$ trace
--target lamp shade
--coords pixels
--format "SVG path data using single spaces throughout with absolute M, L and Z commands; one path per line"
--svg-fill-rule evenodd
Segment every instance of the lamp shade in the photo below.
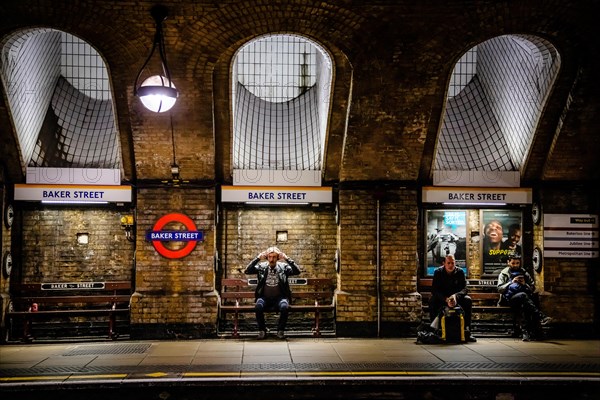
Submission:
M 170 110 L 175 104 L 178 94 L 174 84 L 167 79 L 165 76 L 155 75 L 146 79 L 140 86 L 137 91 L 137 94 L 145 107 L 151 111 L 160 113 Z

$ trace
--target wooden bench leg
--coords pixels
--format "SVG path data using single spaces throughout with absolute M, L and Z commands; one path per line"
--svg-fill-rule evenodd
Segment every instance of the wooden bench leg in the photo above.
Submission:
M 315 312 L 315 326 L 313 334 L 313 336 L 321 336 L 320 327 L 320 314 L 318 309 L 316 309 Z
M 115 330 L 116 324 L 116 316 L 114 312 L 110 312 L 109 315 L 109 330 L 108 335 L 109 339 L 115 340 L 117 339 L 119 335 L 118 334 Z
M 232 336 L 236 338 L 240 337 L 239 336 L 239 326 L 238 328 L 239 320 L 239 316 L 238 310 L 235 310 L 234 315 L 234 323 Z
M 34 339 L 33 338 L 31 331 L 31 326 L 32 322 L 30 317 L 25 317 L 24 320 L 23 332 L 23 336 L 22 340 L 25 342 L 30 342 Z

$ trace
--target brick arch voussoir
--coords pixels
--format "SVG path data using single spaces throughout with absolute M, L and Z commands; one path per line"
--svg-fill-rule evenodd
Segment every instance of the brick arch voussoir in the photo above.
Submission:
M 188 39 L 179 54 L 187 56 L 185 60 L 177 60 L 186 63 L 186 74 L 207 79 L 214 73 L 215 68 L 229 68 L 228 64 L 239 47 L 250 40 L 261 35 L 285 33 L 302 35 L 321 44 L 324 48 L 337 47 L 346 52 L 352 47 L 351 43 L 356 41 L 357 30 L 364 22 L 364 17 L 355 14 L 351 11 L 340 7 L 315 2 L 307 5 L 303 2 L 257 5 L 252 2 L 241 2 L 226 6 L 206 15 L 190 26 L 181 34 Z

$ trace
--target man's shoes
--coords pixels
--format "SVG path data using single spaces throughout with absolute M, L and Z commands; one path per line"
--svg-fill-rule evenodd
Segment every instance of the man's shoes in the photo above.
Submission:
M 543 326 L 547 325 L 548 324 L 552 321 L 552 318 L 547 316 L 545 316 L 540 320 L 540 324 Z
M 258 340 L 262 340 L 266 338 L 266 332 L 264 331 L 259 331 L 257 338 Z
M 533 339 L 529 333 L 530 332 L 523 332 L 522 339 L 522 341 L 527 342 L 532 341 Z
M 477 342 L 477 340 L 472 334 L 469 327 L 467 327 L 464 332 L 465 336 L 467 342 Z
M 285 335 L 283 330 L 279 330 L 277 333 L 277 338 L 280 339 L 285 339 Z

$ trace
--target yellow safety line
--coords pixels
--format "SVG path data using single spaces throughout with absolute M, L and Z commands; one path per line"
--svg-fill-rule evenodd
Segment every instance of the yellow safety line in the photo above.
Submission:
M 270 376 L 274 375 L 279 376 L 285 375 L 286 376 L 295 376 L 297 372 L 293 371 L 288 371 L 290 372 L 282 371 L 272 371 L 258 372 L 246 371 L 242 371 L 241 374 L 242 377 L 247 376 Z
M 182 374 L 183 377 L 204 377 L 219 376 L 230 377 L 239 376 L 241 372 L 187 372 Z
M 66 379 L 70 377 L 70 375 L 67 375 L 63 376 L 36 376 L 14 377 L 4 377 L 0 378 L 0 381 L 6 382 L 17 381 L 21 381 L 26 380 L 30 381 L 47 380 L 62 380 Z
M 101 374 L 97 375 L 73 375 L 69 377 L 70 380 L 77 379 L 122 379 L 126 378 L 129 374 Z
M 299 376 L 303 377 L 314 376 L 318 377 L 335 376 L 347 377 L 360 376 L 419 376 L 466 375 L 472 376 L 481 375 L 486 375 L 521 377 L 526 377 L 541 376 L 553 378 L 562 377 L 600 377 L 600 372 L 541 372 L 529 371 L 525 372 L 521 371 L 299 371 L 295 372 L 275 371 L 263 372 L 186 372 L 181 374 L 182 378 L 203 377 L 239 377 L 278 376 Z M 126 379 L 130 374 L 102 374 L 100 375 L 69 375 L 47 376 L 30 376 L 0 377 L 0 382 L 33 381 L 70 380 L 84 379 L 88 380 L 95 379 Z M 156 379 L 172 376 L 171 374 L 163 376 L 156 376 L 161 374 L 143 374 L 146 376 L 154 377 Z

